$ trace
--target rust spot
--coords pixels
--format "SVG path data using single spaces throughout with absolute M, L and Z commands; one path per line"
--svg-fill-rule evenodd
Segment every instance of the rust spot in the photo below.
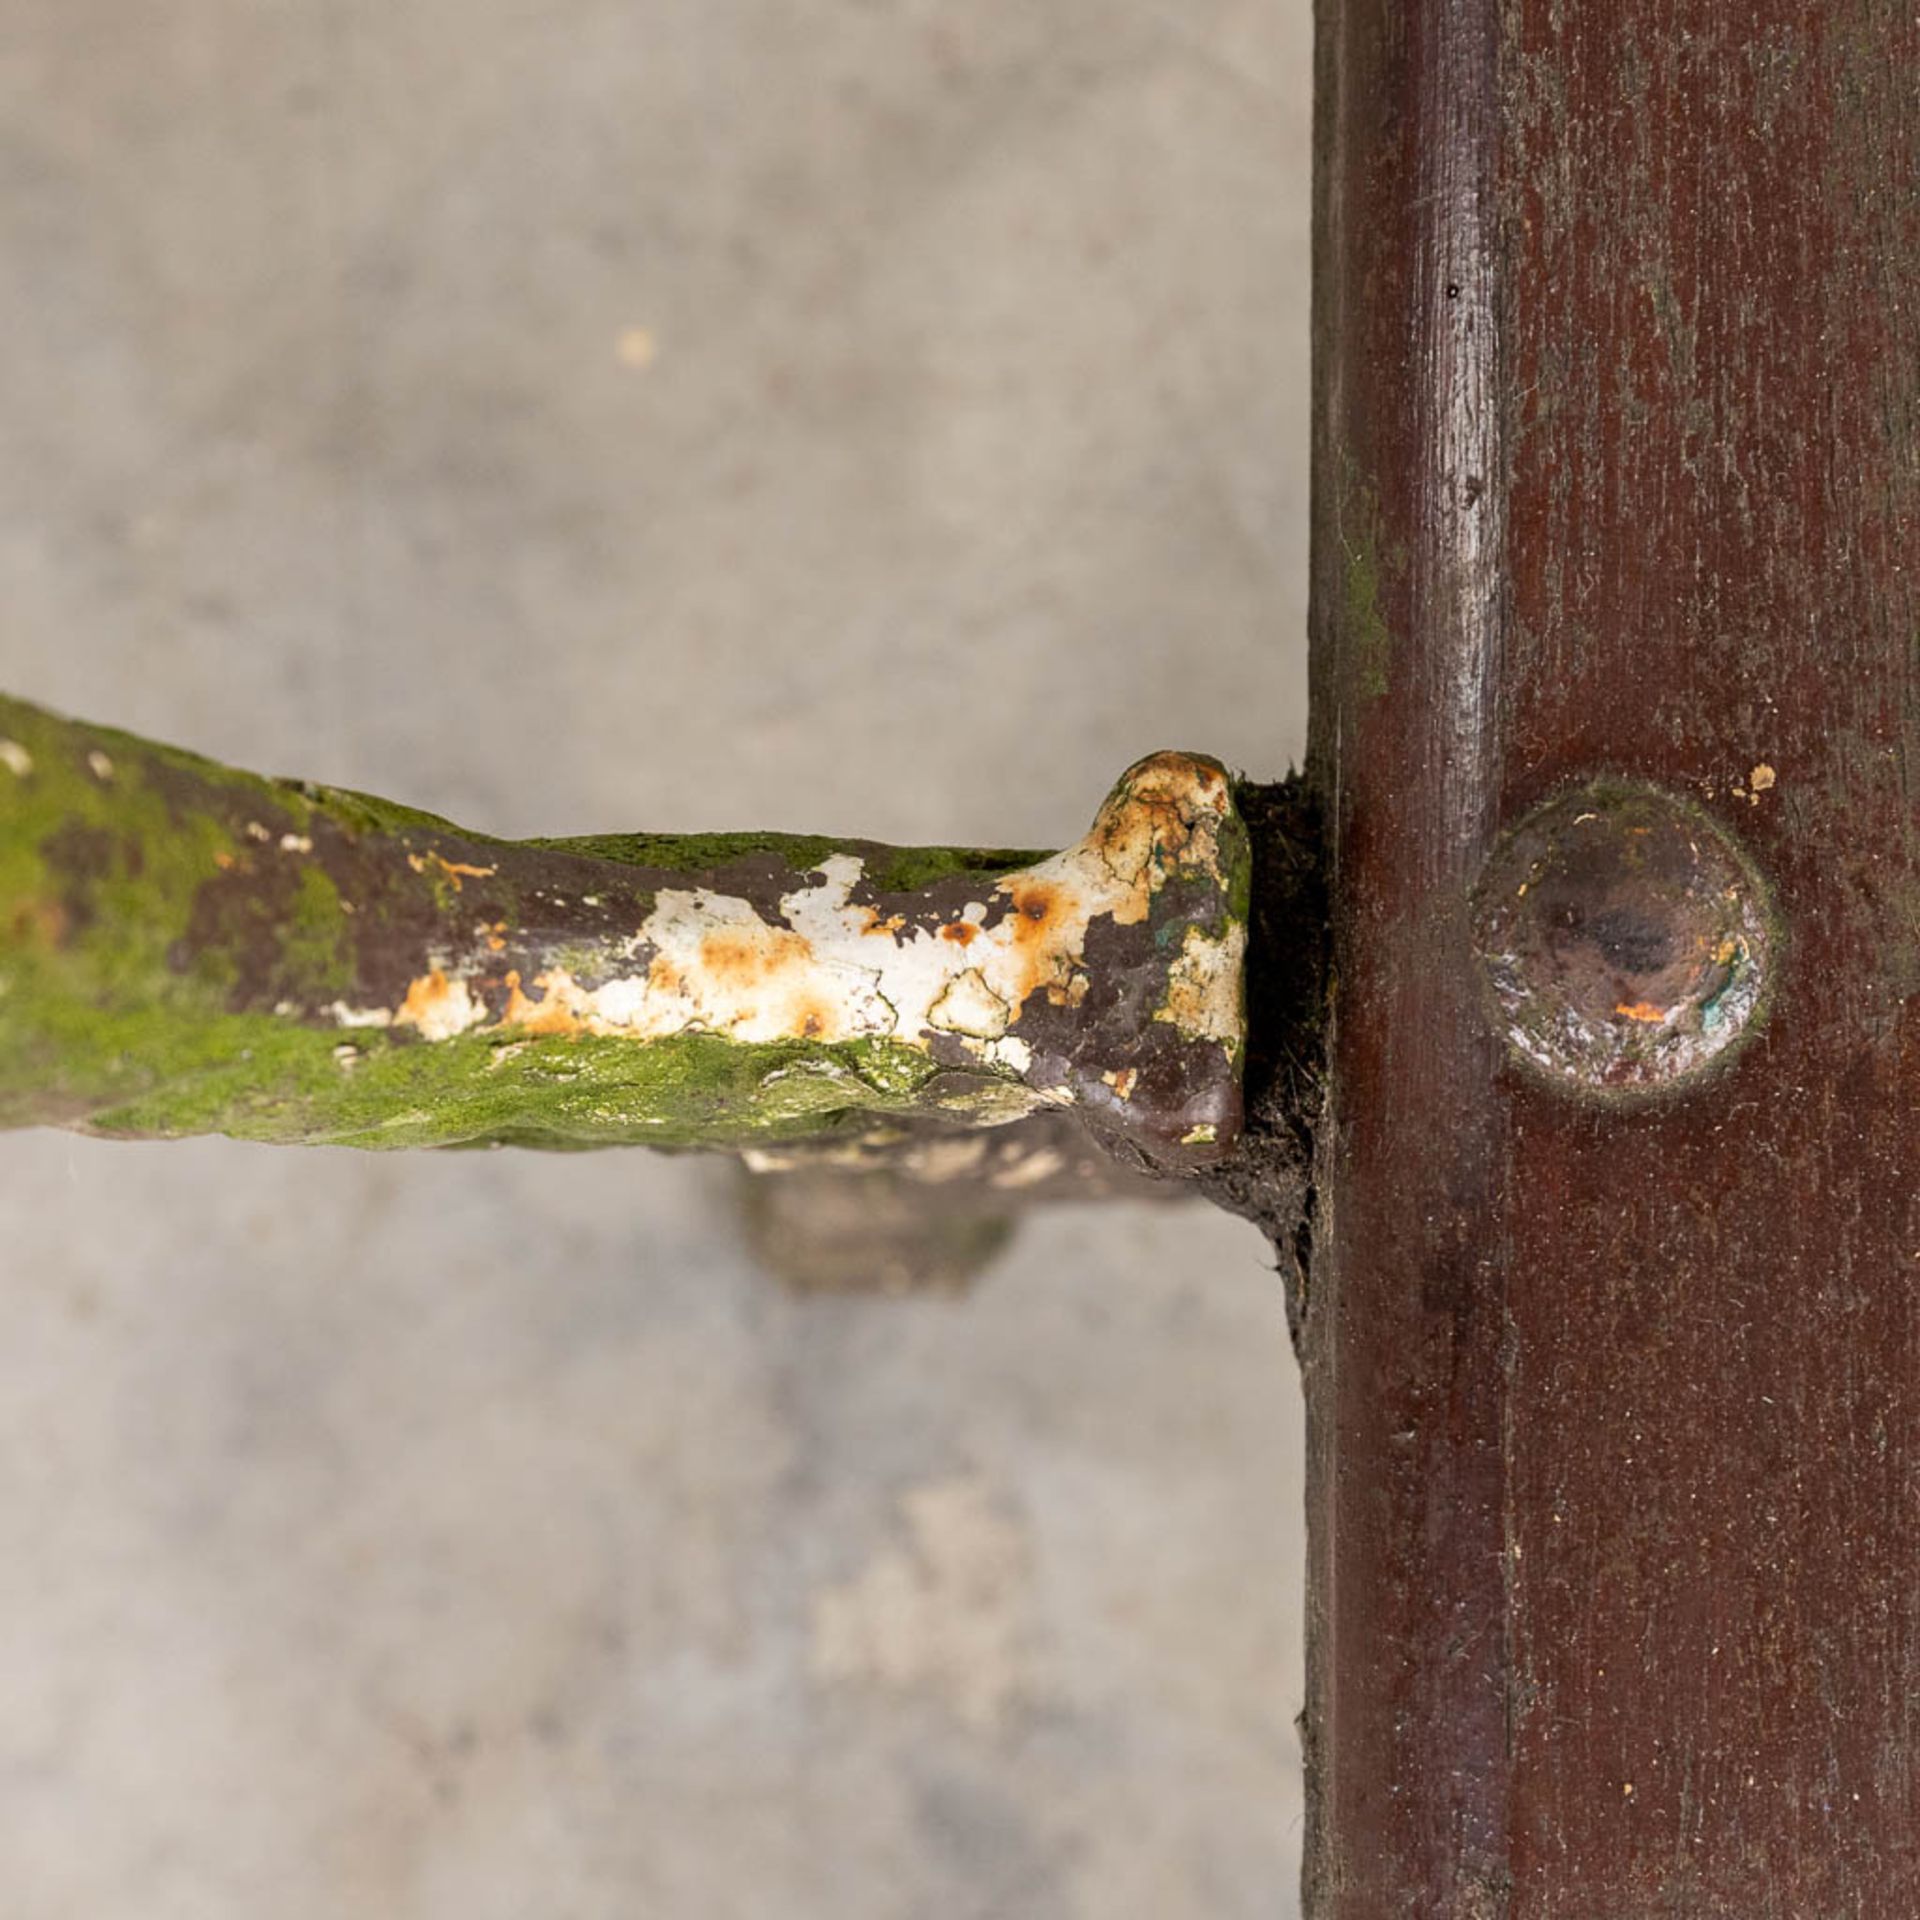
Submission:
M 1024 942 L 1031 942 L 1059 910 L 1060 904 L 1057 886 L 1047 881 L 1027 880 L 1012 886 L 1011 892 L 1015 913 L 1030 925 L 1016 929 L 1016 938 Z
M 579 1019 L 552 988 L 550 976 L 536 976 L 535 985 L 542 989 L 540 1000 L 531 999 L 523 990 L 519 971 L 511 968 L 505 976 L 509 999 L 499 1024 L 517 1026 L 534 1035 L 558 1035 L 577 1034 L 583 1030 Z
M 483 1013 L 464 980 L 450 981 L 444 971 L 437 967 L 410 982 L 404 1002 L 393 1018 L 396 1026 L 414 1026 L 429 1041 L 453 1037 L 473 1026 Z
M 720 985 L 734 990 L 764 985 L 784 969 L 807 964 L 812 958 L 811 944 L 801 936 L 785 929 L 767 927 L 748 932 L 724 928 L 704 935 L 699 950 L 700 968 Z
M 941 929 L 941 938 L 964 947 L 970 944 L 977 936 L 979 929 L 974 923 L 963 920 L 950 923 Z
M 1017 969 L 1010 983 L 1010 1020 L 1016 1023 L 1029 997 L 1044 990 L 1052 1000 L 1056 994 L 1071 994 L 1075 955 L 1066 950 L 1073 923 L 1074 900 L 1056 882 L 1028 877 L 1012 882 L 1007 889 L 1014 908 L 1009 923 Z
M 402 1010 L 402 1016 L 418 1021 L 448 993 L 448 980 L 443 970 L 435 968 L 428 975 L 416 979 L 410 984 Z
M 1766 884 L 1725 830 L 1681 800 L 1636 783 L 1597 782 L 1539 807 L 1503 836 L 1483 875 L 1475 906 L 1475 938 L 1500 1022 L 1517 1061 L 1560 1083 L 1622 1097 L 1652 1091 L 1697 1075 L 1761 1017 L 1770 992 L 1775 936 Z
M 429 865 L 436 866 L 457 892 L 462 891 L 464 877 L 483 878 L 493 876 L 498 869 L 447 860 L 439 853 L 431 851 L 424 855 L 410 852 L 407 857 L 409 866 L 415 873 L 424 874 Z

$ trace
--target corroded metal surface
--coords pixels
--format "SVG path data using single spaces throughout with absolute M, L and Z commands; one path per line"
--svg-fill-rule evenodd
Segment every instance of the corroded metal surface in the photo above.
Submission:
M 1516 1062 L 1546 1079 L 1592 1096 L 1631 1099 L 1696 1079 L 1753 1030 L 1773 987 L 1778 937 L 1764 881 L 1724 829 L 1697 807 L 1642 785 L 1614 781 L 1586 783 L 1529 814 L 1496 847 L 1476 889 L 1475 938 L 1500 1028 Z
M 312 784 L 267 780 L 0 700 L 0 1124 L 65 1123 L 126 1136 L 221 1132 L 271 1140 L 407 1146 L 487 1142 L 743 1146 L 854 1131 L 875 1113 L 993 1126 L 1047 1108 L 1073 1108 L 1115 1153 L 1160 1172 L 1216 1161 L 1240 1131 L 1249 850 L 1224 769 L 1195 754 L 1152 755 L 1124 774 L 1083 839 L 1058 854 L 885 847 L 772 834 L 503 842 L 400 807 Z

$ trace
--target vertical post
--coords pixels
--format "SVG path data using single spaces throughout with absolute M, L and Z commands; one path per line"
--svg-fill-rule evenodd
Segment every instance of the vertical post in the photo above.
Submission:
M 1323 793 L 1336 905 L 1330 1116 L 1323 1143 L 1321 1220 L 1303 1349 L 1310 1406 L 1310 1886 L 1325 1913 L 1490 1915 L 1497 1912 L 1506 1817 L 1501 1344 L 1505 1113 L 1486 1096 L 1496 1063 L 1464 956 L 1468 890 L 1489 842 L 1501 770 L 1502 506 L 1492 165 L 1496 26 L 1494 0 L 1426 0 L 1408 7 L 1362 2 L 1327 7 L 1320 24 L 1313 773 Z
M 1920 1902 L 1920 1161 L 1920 853 L 1914 767 L 1920 763 L 1920 21 L 1890 1 L 1321 0 L 1316 237 L 1315 778 L 1329 832 L 1335 990 L 1313 1266 L 1302 1335 L 1310 1414 L 1309 1913 L 1319 1916 L 1909 1916 Z M 1747 862 L 1772 898 L 1773 975 L 1754 1039 L 1696 1075 L 1635 1095 L 1525 1060 L 1475 953 L 1475 892 L 1504 833 L 1543 803 L 1597 778 L 1648 784 Z M 1676 955 L 1602 927 L 1616 892 L 1578 930 L 1599 973 L 1598 1023 L 1716 1018 L 1720 986 L 1653 1003 L 1637 988 Z

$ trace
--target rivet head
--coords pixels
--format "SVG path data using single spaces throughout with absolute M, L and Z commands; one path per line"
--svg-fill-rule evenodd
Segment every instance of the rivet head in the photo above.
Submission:
M 1604 1097 L 1646 1096 L 1702 1075 L 1754 1027 L 1770 996 L 1779 942 L 1766 883 L 1729 835 L 1699 809 L 1658 789 L 1626 782 L 1598 782 L 1557 798 L 1522 819 L 1498 841 L 1474 894 L 1474 939 L 1501 1030 L 1516 1061 L 1554 1084 Z

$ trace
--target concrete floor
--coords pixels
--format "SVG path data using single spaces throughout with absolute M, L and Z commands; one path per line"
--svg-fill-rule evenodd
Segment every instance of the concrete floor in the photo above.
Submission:
M 8 0 L 0 50 L 0 685 L 55 706 L 261 766 L 376 789 L 502 832 L 780 825 L 896 838 L 1063 844 L 1138 752 L 1186 744 L 1277 773 L 1302 738 L 1308 13 L 1303 3 L 871 0 L 274 0 Z M 633 1157 L 395 1157 L 0 1137 L 0 1911 L 10 1920 L 729 1920 L 1234 1920 L 1292 1913 L 1297 1807 L 1299 1409 L 1278 1294 L 1254 1233 L 1206 1210 L 1051 1212 L 966 1302 L 789 1300 L 748 1267 L 718 1167 Z

